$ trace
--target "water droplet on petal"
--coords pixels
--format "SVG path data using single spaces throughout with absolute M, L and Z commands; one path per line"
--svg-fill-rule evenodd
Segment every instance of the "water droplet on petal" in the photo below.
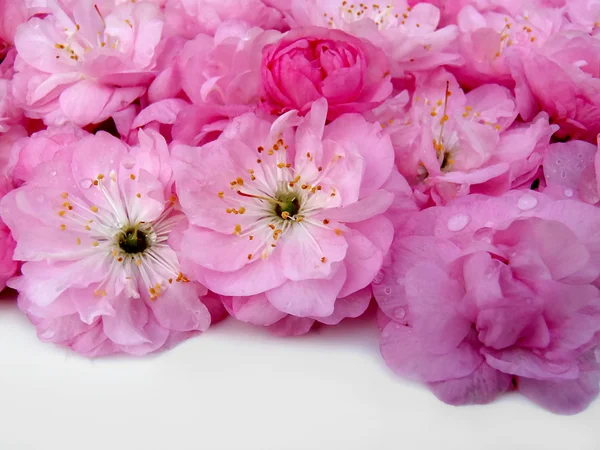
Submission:
M 584 159 L 584 155 L 583 153 L 579 153 L 577 156 L 578 158 L 582 160 Z
M 562 179 L 566 178 L 567 174 L 566 170 L 562 170 L 560 174 L 561 178 L 564 178 Z
M 466 227 L 471 220 L 469 216 L 462 214 L 457 214 L 449 219 L 447 224 L 448 230 L 453 231 L 460 231 Z
M 406 311 L 403 307 L 399 307 L 394 310 L 394 316 L 398 319 L 403 319 L 406 315 Z
M 556 163 L 557 165 L 561 165 L 562 163 L 562 161 L 559 157 L 557 160 L 556 158 Z
M 392 289 L 390 287 L 386 287 L 384 290 L 384 292 L 386 295 L 390 295 L 392 293 Z
M 82 189 L 87 189 L 91 187 L 93 183 L 91 179 L 87 178 L 83 178 L 85 179 L 80 180 L 79 185 Z
M 50 172 L 51 177 L 52 176 L 56 176 L 57 172 L 54 170 Z
M 576 166 L 576 168 L 578 171 L 582 171 L 584 167 L 582 163 L 578 163 Z
M 564 195 L 567 197 L 572 197 L 574 193 L 572 189 L 568 188 L 567 187 L 564 191 Z
M 523 195 L 518 201 L 518 206 L 520 209 L 524 211 L 532 209 L 536 206 L 538 202 L 536 198 L 530 195 Z
M 373 284 L 379 284 L 382 282 L 384 275 L 383 276 L 383 271 L 380 270 L 376 275 L 373 280 Z
M 490 228 L 494 226 L 494 222 L 490 221 L 487 221 L 484 225 L 484 227 Z
M 126 157 L 128 158 L 124 158 L 121 163 L 124 168 L 128 170 L 132 169 L 135 165 L 135 160 L 132 158 Z

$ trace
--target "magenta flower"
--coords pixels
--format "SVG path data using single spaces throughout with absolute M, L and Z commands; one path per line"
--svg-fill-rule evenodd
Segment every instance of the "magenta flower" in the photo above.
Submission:
M 262 69 L 261 73 L 264 95 L 262 106 L 272 114 L 279 114 L 292 110 L 297 110 L 303 114 L 309 111 L 312 103 L 323 97 L 327 99 L 329 106 L 327 117 L 331 120 L 343 113 L 362 112 L 372 109 L 386 99 L 392 92 L 389 67 L 385 54 L 367 41 L 358 39 L 341 31 L 315 27 L 308 27 L 291 30 L 278 42 L 266 47 L 263 52 Z
M 126 107 L 143 93 L 154 76 L 155 49 L 160 40 L 163 23 L 159 10 L 154 4 L 147 2 L 127 3 L 110 10 L 108 14 L 88 0 L 77 2 L 71 14 L 63 9 L 53 0 L 47 2 L 51 13 L 43 18 L 34 17 L 18 28 L 15 39 L 18 55 L 15 67 L 17 73 L 14 78 L 13 93 L 26 111 L 29 117 L 42 118 L 46 124 L 61 125 L 67 121 L 81 126 L 101 122 Z
M 547 196 L 531 191 L 514 191 L 500 197 L 468 196 L 443 207 L 430 208 L 414 215 L 399 230 L 384 271 L 383 281 L 373 290 L 385 316 L 382 320 L 381 351 L 388 365 L 399 374 L 424 381 L 440 399 L 451 404 L 486 403 L 511 387 L 553 412 L 571 414 L 581 411 L 597 396 L 600 367 L 594 355 L 600 344 L 600 238 L 597 231 L 600 224 L 600 210 L 577 201 L 553 201 Z
M 302 120 L 295 111 L 287 113 L 272 123 L 249 113 L 234 119 L 218 139 L 200 148 L 177 146 L 173 149 L 176 185 L 183 209 L 191 224 L 181 238 L 181 253 L 198 278 L 213 291 L 232 298 L 224 301 L 230 312 L 241 320 L 261 325 L 273 325 L 280 334 L 299 334 L 307 331 L 315 319 L 325 323 L 336 323 L 344 317 L 359 315 L 365 310 L 371 297 L 370 284 L 380 267 L 391 242 L 393 230 L 390 221 L 383 215 L 395 197 L 385 186 L 393 167 L 393 152 L 389 138 L 381 133 L 378 125 L 369 123 L 357 115 L 344 115 L 324 127 L 327 105 L 323 99 L 314 103 L 310 113 Z
M 70 145 L 57 146 L 54 157 L 37 165 L 24 185 L 6 195 L 0 204 L 0 210 L 17 243 L 14 258 L 24 262 L 21 275 L 8 284 L 19 291 L 19 305 L 37 327 L 40 339 L 67 346 L 84 355 L 93 356 L 122 352 L 139 355 L 169 347 L 199 331 L 205 330 L 211 322 L 211 312 L 217 319 L 222 309 L 217 299 L 198 283 L 189 280 L 183 273 L 177 253 L 167 243 L 171 231 L 186 220 L 177 209 L 177 198 L 171 194 L 170 184 L 171 170 L 165 162 L 169 155 L 164 140 L 157 134 L 140 132 L 140 145 L 131 148 L 109 134 L 101 133 L 85 137 Z

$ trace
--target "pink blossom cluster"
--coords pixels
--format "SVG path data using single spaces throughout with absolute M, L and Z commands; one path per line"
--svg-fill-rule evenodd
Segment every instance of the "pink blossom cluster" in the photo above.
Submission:
M 317 327 L 360 316 L 376 305 L 382 357 L 396 374 L 424 382 L 439 399 L 451 404 L 489 403 L 504 392 L 517 391 L 550 411 L 571 415 L 584 409 L 598 395 L 600 378 L 600 107 L 600 0 L 389 0 L 382 3 L 333 0 L 0 0 L 0 286 L 18 291 L 18 305 L 35 326 L 40 340 L 63 345 L 89 357 L 118 353 L 141 355 L 172 347 L 229 315 L 282 336 L 299 336 Z

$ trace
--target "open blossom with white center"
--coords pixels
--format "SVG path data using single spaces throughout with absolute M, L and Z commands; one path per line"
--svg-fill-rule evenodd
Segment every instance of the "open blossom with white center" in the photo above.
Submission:
M 402 75 L 404 71 L 426 70 L 446 64 L 458 63 L 460 56 L 447 48 L 456 37 L 458 30 L 454 24 L 439 29 L 440 11 L 436 6 L 422 2 L 411 7 L 406 0 L 391 0 L 380 2 L 371 0 L 358 3 L 344 0 L 292 0 L 291 16 L 299 26 L 315 25 L 343 30 L 352 35 L 369 40 L 386 53 L 392 67 L 392 75 Z
M 205 303 L 212 307 L 217 304 L 204 287 L 189 280 L 182 272 L 177 254 L 168 243 L 169 233 L 185 219 L 176 207 L 177 198 L 170 193 L 171 169 L 164 163 L 169 154 L 164 139 L 156 134 L 139 132 L 140 146 L 131 148 L 112 136 L 102 132 L 58 149 L 52 159 L 37 166 L 24 185 L 8 194 L 1 202 L 1 213 L 16 241 L 15 260 L 24 261 L 21 276 L 10 281 L 8 285 L 19 290 L 19 305 L 37 326 L 41 339 L 66 345 L 86 355 L 97 355 L 116 352 L 142 354 L 172 345 L 197 331 L 205 330 L 211 322 L 211 315 Z
M 109 8 L 96 4 L 90 0 L 83 0 L 74 5 L 71 11 L 64 10 L 55 0 L 47 0 L 49 13 L 44 18 L 34 17 L 19 27 L 14 41 L 18 52 L 13 90 L 15 96 L 30 117 L 41 118 L 48 124 L 60 125 L 66 122 L 71 122 L 81 126 L 101 122 L 126 107 L 143 93 L 153 78 L 156 61 L 155 49 L 160 41 L 163 24 L 163 19 L 157 6 L 149 2 L 132 2 Z
M 250 113 L 235 119 L 218 139 L 198 149 L 185 146 L 173 148 L 175 179 L 182 207 L 191 225 L 182 235 L 182 256 L 195 270 L 195 275 L 214 292 L 233 297 L 224 301 L 231 313 L 242 320 L 261 325 L 273 325 L 279 333 L 294 334 L 306 332 L 315 319 L 328 323 L 336 323 L 344 317 L 360 315 L 366 308 L 371 296 L 370 284 L 379 269 L 393 234 L 392 223 L 383 215 L 395 197 L 384 185 L 392 173 L 393 152 L 389 138 L 383 135 L 378 125 L 368 123 L 359 115 L 344 115 L 324 127 L 327 110 L 326 100 L 314 102 L 311 112 L 302 120 L 295 111 L 284 114 L 272 124 Z

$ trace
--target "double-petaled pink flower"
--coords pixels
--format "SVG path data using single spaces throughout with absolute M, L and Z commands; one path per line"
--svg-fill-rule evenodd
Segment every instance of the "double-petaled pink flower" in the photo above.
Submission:
M 176 186 L 183 210 L 191 224 L 180 239 L 181 252 L 197 278 L 213 291 L 232 298 L 225 301 L 231 313 L 242 320 L 261 325 L 266 325 L 283 334 L 298 334 L 306 332 L 315 320 L 326 323 L 336 323 L 344 317 L 359 315 L 365 310 L 371 297 L 370 284 L 377 273 L 390 244 L 393 232 L 391 221 L 384 215 L 395 197 L 385 186 L 393 171 L 393 150 L 389 139 L 376 124 L 370 124 L 358 115 L 344 115 L 326 126 L 327 103 L 322 99 L 314 103 L 310 113 L 303 119 L 294 110 L 271 122 L 250 114 L 236 118 L 218 139 L 200 148 L 177 146 L 173 149 Z
M 37 327 L 39 337 L 43 340 L 69 346 L 77 352 L 90 356 L 121 352 L 139 355 L 169 347 L 199 331 L 204 331 L 211 324 L 211 314 L 217 320 L 222 314 L 221 302 L 199 283 L 192 281 L 184 274 L 177 254 L 168 243 L 170 232 L 186 220 L 177 207 L 177 199 L 171 192 L 171 170 L 166 162 L 169 156 L 164 139 L 157 134 L 140 132 L 138 147 L 130 147 L 104 132 L 50 147 L 55 152 L 52 158 L 45 158 L 34 167 L 22 160 L 20 166 L 27 179 L 23 185 L 7 194 L 0 204 L 0 213 L 10 229 L 17 244 L 13 259 L 23 262 L 21 275 L 11 280 L 8 284 L 19 291 L 19 306 Z M 20 158 L 36 157 L 34 150 L 21 150 Z
M 123 4 L 104 11 L 89 0 L 77 2 L 70 11 L 60 7 L 56 0 L 47 0 L 49 14 L 44 17 L 34 17 L 17 28 L 15 39 L 18 55 L 15 65 L 16 73 L 13 83 L 13 93 L 29 117 L 42 118 L 46 124 L 59 125 L 69 122 L 82 126 L 102 122 L 128 106 L 143 93 L 154 76 L 155 50 L 160 40 L 163 20 L 158 7 L 154 4 L 146 1 Z
M 451 404 L 488 403 L 504 391 L 514 389 L 554 412 L 571 414 L 581 411 L 597 396 L 600 377 L 600 367 L 594 354 L 600 340 L 600 262 L 599 243 L 600 210 L 584 203 L 570 200 L 554 201 L 545 195 L 530 191 L 514 191 L 499 197 L 469 196 L 444 207 L 429 208 L 411 217 L 400 226 L 375 294 L 384 315 L 380 317 L 382 354 L 387 363 L 399 374 L 426 382 L 439 398 Z

